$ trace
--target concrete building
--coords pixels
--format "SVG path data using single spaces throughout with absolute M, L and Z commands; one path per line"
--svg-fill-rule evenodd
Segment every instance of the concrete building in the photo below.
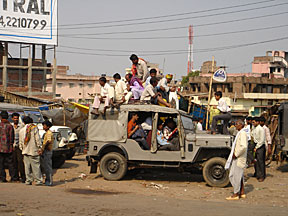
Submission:
M 260 77 L 237 76 L 233 77 L 228 77 L 225 83 L 219 83 L 214 81 L 212 87 L 212 97 L 216 91 L 223 91 L 223 96 L 226 100 L 228 104 L 233 110 L 232 114 L 235 116 L 244 116 L 249 114 L 255 116 L 259 115 L 262 112 L 276 103 L 281 102 L 288 101 L 288 79 L 284 78 L 280 78 L 272 77 L 274 78 Z M 187 93 L 193 96 L 191 101 L 201 105 L 208 105 L 208 97 L 210 77 L 208 76 L 200 76 L 198 77 L 190 77 L 189 82 L 190 85 Z M 211 105 L 216 105 L 217 103 L 214 96 L 211 101 Z
M 90 95 L 100 94 L 100 87 L 99 80 L 100 76 L 90 76 L 79 74 L 72 75 L 66 74 L 70 67 L 66 66 L 58 66 L 58 71 L 56 75 L 56 99 L 63 99 L 68 101 L 80 103 L 85 104 L 89 104 L 93 102 L 94 97 Z M 47 73 L 47 80 L 46 78 L 47 86 L 47 91 L 52 93 L 52 75 Z M 108 81 L 113 79 L 110 77 L 106 77 Z
M 288 53 L 284 51 L 267 51 L 265 56 L 254 57 L 254 60 L 252 64 L 252 73 L 268 74 L 267 75 L 267 76 L 276 75 L 288 78 Z
M 201 65 L 200 72 L 203 74 L 207 74 L 211 72 L 212 70 L 212 66 L 213 62 L 211 61 L 205 61 L 204 63 L 203 61 L 202 67 Z M 215 72 L 218 68 L 219 70 L 219 67 L 217 67 L 217 63 L 218 62 L 214 61 L 214 70 Z

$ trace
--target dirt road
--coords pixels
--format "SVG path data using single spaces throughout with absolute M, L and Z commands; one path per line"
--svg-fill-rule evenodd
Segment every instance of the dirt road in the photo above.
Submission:
M 122 181 L 114 182 L 106 181 L 98 174 L 89 174 L 89 170 L 83 156 L 76 156 L 73 160 L 67 161 L 61 169 L 55 170 L 54 178 L 55 186 L 51 187 L 39 186 L 28 186 L 18 183 L 4 183 L 0 184 L 0 215 L 34 215 L 129 215 L 232 215 L 287 215 L 288 211 L 288 166 L 284 165 L 277 170 L 276 164 L 272 164 L 267 170 L 268 178 L 261 184 L 251 177 L 253 169 L 249 168 L 246 172 L 246 182 L 245 187 L 247 194 L 247 198 L 236 201 L 226 201 L 224 198 L 230 195 L 232 188 L 214 188 L 207 186 L 200 175 L 192 175 L 188 173 L 176 173 L 169 170 L 148 170 L 142 171 L 138 174 L 134 171 L 130 171 L 126 178 Z

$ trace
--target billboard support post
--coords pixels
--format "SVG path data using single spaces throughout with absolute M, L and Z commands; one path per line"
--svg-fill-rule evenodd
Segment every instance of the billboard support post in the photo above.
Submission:
M 57 68 L 56 53 L 56 46 L 54 46 L 54 55 L 53 64 L 52 81 L 52 85 L 53 99 L 55 99 L 56 95 L 56 78 Z
M 42 59 L 42 65 L 43 67 L 47 67 L 46 62 L 46 45 L 42 45 L 42 57 L 41 55 Z M 46 90 L 47 83 L 46 82 L 47 69 L 42 70 L 44 71 L 43 75 L 43 79 L 45 82 L 43 88 L 43 92 L 47 91 Z
M 32 64 L 31 51 L 31 47 L 29 44 L 29 50 L 28 65 L 28 75 L 27 79 L 28 85 L 28 96 L 32 96 Z
M 3 68 L 2 73 L 3 71 L 2 78 L 2 83 L 4 91 L 7 91 L 7 74 L 8 76 L 7 72 L 8 56 L 8 44 L 6 41 L 4 45 L 3 61 L 2 66 L 3 64 Z

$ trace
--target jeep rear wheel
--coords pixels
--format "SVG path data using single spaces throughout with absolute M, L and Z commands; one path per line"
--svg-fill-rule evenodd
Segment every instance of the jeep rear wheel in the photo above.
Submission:
M 217 158 L 212 158 L 205 162 L 203 170 L 203 177 L 207 184 L 213 187 L 224 187 L 228 185 L 229 183 L 229 174 L 227 170 L 224 169 L 226 161 L 224 158 L 216 157 Z
M 103 156 L 100 162 L 100 170 L 103 177 L 107 180 L 116 181 L 122 179 L 125 175 L 127 171 L 127 162 L 126 158 L 122 155 L 118 153 L 114 152 L 110 153 L 109 153 Z

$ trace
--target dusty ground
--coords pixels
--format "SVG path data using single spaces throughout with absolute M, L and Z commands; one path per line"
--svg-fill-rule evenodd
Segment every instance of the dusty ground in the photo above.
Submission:
M 112 182 L 104 180 L 99 173 L 95 174 L 89 174 L 89 169 L 83 155 L 81 156 L 76 156 L 71 160 L 67 161 L 61 169 L 55 170 L 54 179 L 55 186 L 51 187 L 39 186 L 28 186 L 18 183 L 4 183 L 0 184 L 0 215 L 72 215 L 167 215 L 244 215 L 287 215 L 288 211 L 288 164 L 278 167 L 274 162 L 267 170 L 267 178 L 264 182 L 260 183 L 251 177 L 253 173 L 253 168 L 247 169 L 245 176 L 246 183 L 245 187 L 247 194 L 247 198 L 236 201 L 226 201 L 225 197 L 229 196 L 232 190 L 232 187 L 222 188 L 214 188 L 207 186 L 203 180 L 201 175 L 192 175 L 188 173 L 176 173 L 169 170 L 145 170 L 144 173 L 138 173 L 134 171 L 130 171 L 124 180 L 116 182 Z

